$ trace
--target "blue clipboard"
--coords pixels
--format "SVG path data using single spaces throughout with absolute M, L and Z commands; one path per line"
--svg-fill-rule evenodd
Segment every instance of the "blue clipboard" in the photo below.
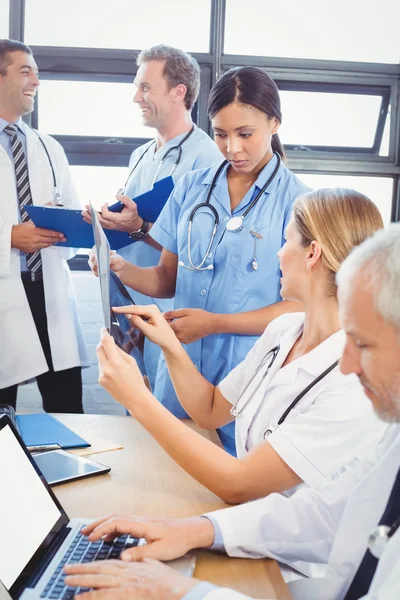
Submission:
M 21 436 L 26 446 L 30 447 L 49 446 L 57 445 L 63 448 L 81 448 L 91 446 L 88 442 L 76 434 L 51 415 L 44 413 L 40 414 L 32 414 L 18 415 L 16 417 Z
M 172 192 L 174 188 L 173 176 L 169 176 L 156 182 L 151 190 L 132 199 L 137 204 L 139 216 L 153 224 L 157 219 Z M 108 207 L 111 212 L 121 212 L 124 206 L 122 202 L 118 202 Z
M 92 248 L 94 244 L 93 230 L 91 226 L 83 220 L 80 210 L 56 207 L 36 206 L 24 206 L 30 218 L 37 227 L 51 230 L 63 233 L 66 238 L 67 242 L 58 242 L 55 246 L 60 246 L 78 248 Z M 109 230 L 104 230 L 112 250 L 117 250 L 132 243 L 128 233 Z

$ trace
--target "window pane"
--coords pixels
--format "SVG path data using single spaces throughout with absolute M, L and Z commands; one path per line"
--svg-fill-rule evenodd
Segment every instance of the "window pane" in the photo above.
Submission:
M 283 143 L 306 146 L 311 145 L 357 147 L 373 147 L 374 138 L 381 104 L 381 96 L 368 96 L 356 94 L 346 94 L 319 92 L 287 91 L 280 91 L 283 121 L 280 131 L 280 137 Z
M 38 107 L 39 129 L 45 133 L 64 135 L 68 135 L 120 137 L 139 137 L 150 138 L 155 137 L 155 130 L 142 125 L 139 107 L 132 102 L 134 88 L 132 84 L 124 83 L 42 80 L 39 90 L 38 99 Z
M 118 189 L 123 186 L 128 174 L 128 168 L 120 167 L 108 167 L 71 165 L 70 167 L 74 183 L 81 203 L 83 207 L 91 201 L 93 205 L 96 209 L 100 209 L 103 204 L 107 202 L 110 204 L 116 203 L 115 197 Z
M 388 156 L 389 154 L 389 143 L 390 133 L 391 111 L 391 107 L 389 106 L 388 112 L 387 116 L 381 144 L 380 153 L 378 153 L 382 156 Z
M 0 39 L 7 38 L 9 37 L 9 0 L 0 0 Z
M 298 173 L 298 177 L 307 185 L 314 189 L 320 188 L 341 187 L 354 189 L 370 198 L 378 206 L 385 224 L 390 223 L 391 217 L 391 213 L 393 186 L 393 182 L 392 178 L 357 176 L 322 174 Z
M 91 202 L 96 209 L 100 209 L 103 204 L 107 202 L 112 205 L 116 200 L 115 197 L 117 191 L 125 182 L 128 172 L 128 168 L 117 167 L 79 166 L 71 166 L 70 168 L 82 207 Z M 81 248 L 78 253 L 87 255 L 88 249 Z
M 283 3 L 277 4 L 269 0 L 245 0 L 246 13 L 253 16 L 245 23 L 243 19 L 243 0 L 227 0 L 224 53 L 229 54 L 238 54 L 280 57 L 286 57 L 393 63 L 400 63 L 400 40 L 399 36 L 400 4 L 397 0 L 382 0 L 378 3 L 362 0 L 337 0 L 333 1 L 319 0 L 287 0 Z
M 197 1 L 193 0 L 155 0 L 150 4 L 144 4 L 142 0 L 59 0 L 26 0 L 25 40 L 27 44 L 38 45 L 84 47 L 131 49 L 139 49 L 162 43 L 182 48 L 192 52 L 208 52 L 210 32 L 210 0 Z

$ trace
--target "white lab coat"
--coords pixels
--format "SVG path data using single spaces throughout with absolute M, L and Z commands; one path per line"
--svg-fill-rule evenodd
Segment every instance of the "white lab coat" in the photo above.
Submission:
M 11 230 L 13 225 L 18 224 L 18 205 L 14 167 L 4 148 L 0 144 L 0 179 L 1 183 L 0 222 L 0 336 L 2 349 L 2 356 L 0 362 L 0 389 L 13 385 L 46 372 L 48 368 L 25 293 L 20 274 L 20 255 L 18 250 L 11 247 Z M 57 371 L 79 366 L 86 366 L 90 364 L 85 345 L 83 333 L 78 318 L 76 302 L 69 270 L 66 260 L 74 254 L 67 248 L 51 247 L 42 251 L 43 275 L 48 329 L 54 369 Z M 53 181 L 51 169 L 45 152 L 36 134 L 23 124 L 26 137 L 29 175 L 33 204 L 44 205 L 53 200 Z M 59 143 L 49 136 L 41 134 L 51 157 L 56 176 L 58 191 L 61 195 L 61 201 L 67 206 L 80 207 L 69 169 L 65 154 Z
M 345 333 L 340 329 L 311 351 L 282 367 L 288 354 L 303 330 L 305 315 L 299 312 L 282 315 L 271 322 L 244 360 L 218 385 L 224 397 L 240 411 L 236 419 L 236 446 L 238 457 L 243 457 L 253 448 L 264 442 L 264 434 L 269 428 L 274 431 L 266 438 L 277 453 L 304 482 L 312 487 L 320 487 L 329 479 L 337 478 L 354 466 L 362 455 L 379 442 L 387 425 L 377 418 L 370 402 L 366 400 L 362 387 L 355 375 L 343 375 L 337 366 L 310 390 L 291 411 L 280 426 L 276 427 L 280 418 L 296 397 L 341 356 L 345 345 Z M 268 370 L 271 358 L 270 350 L 279 345 L 280 349 L 275 360 Z M 285 493 L 289 495 L 297 490 L 298 486 Z M 258 368 L 264 362 L 263 368 Z
M 364 555 L 370 533 L 374 530 L 384 511 L 400 464 L 400 425 L 390 427 L 375 454 L 337 481 L 328 483 L 322 490 L 302 489 L 289 499 L 277 494 L 263 499 L 210 514 L 221 529 L 226 550 L 230 556 L 258 558 L 266 555 L 296 568 L 301 567 L 302 561 L 329 561 L 325 578 L 296 580 L 290 584 L 293 600 L 342 600 L 346 593 Z M 398 600 L 400 596 L 400 529 L 391 539 L 380 561 L 366 600 Z M 243 600 L 247 597 L 227 589 L 218 589 L 207 594 L 203 600 Z

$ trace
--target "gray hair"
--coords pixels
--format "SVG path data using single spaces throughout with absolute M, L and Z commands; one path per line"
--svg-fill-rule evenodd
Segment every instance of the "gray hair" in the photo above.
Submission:
M 140 66 L 146 62 L 153 61 L 165 61 L 163 73 L 168 85 L 169 89 L 182 84 L 186 86 L 185 105 L 188 111 L 192 109 L 198 97 L 200 86 L 200 68 L 195 58 L 183 51 L 167 45 L 161 44 L 141 51 L 137 59 L 137 65 Z
M 375 308 L 385 320 L 392 323 L 400 330 L 400 223 L 396 223 L 383 230 L 377 232 L 352 251 L 342 264 L 337 276 L 337 282 L 339 286 L 354 284 L 354 278 L 360 275 L 373 295 Z

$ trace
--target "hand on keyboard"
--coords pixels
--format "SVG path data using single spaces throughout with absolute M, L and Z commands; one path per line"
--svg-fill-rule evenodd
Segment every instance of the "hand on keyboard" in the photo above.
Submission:
M 146 557 L 165 561 L 181 557 L 194 548 L 206 548 L 211 546 L 214 540 L 214 527 L 208 519 L 201 517 L 197 517 L 185 519 L 154 519 L 142 517 L 125 517 L 117 515 L 111 515 L 93 522 L 82 530 L 83 534 L 88 536 L 89 540 L 94 542 L 100 540 L 111 541 L 119 534 L 128 534 L 135 538 L 144 538 L 148 544 L 131 548 L 122 552 L 120 559 L 126 561 L 140 560 Z
M 186 577 L 169 567 L 157 561 L 146 559 L 144 561 L 133 563 L 128 563 L 116 560 L 86 564 L 67 565 L 65 568 L 67 589 L 73 590 L 77 594 L 77 587 L 82 591 L 92 588 L 98 589 L 98 592 L 90 592 L 89 600 L 96 600 L 97 596 L 102 600 L 180 600 L 194 587 L 198 584 L 198 580 Z M 85 599 L 85 592 L 79 598 Z
M 128 535 L 121 536 L 114 539 L 113 543 L 109 543 L 99 540 L 96 542 L 91 542 L 79 532 L 72 541 L 66 553 L 54 572 L 41 596 L 43 598 L 70 600 L 76 593 L 76 589 L 66 587 L 64 580 L 64 576 L 63 567 L 67 564 L 88 563 L 95 561 L 110 559 L 117 559 L 123 550 L 137 545 L 139 540 L 130 538 Z

